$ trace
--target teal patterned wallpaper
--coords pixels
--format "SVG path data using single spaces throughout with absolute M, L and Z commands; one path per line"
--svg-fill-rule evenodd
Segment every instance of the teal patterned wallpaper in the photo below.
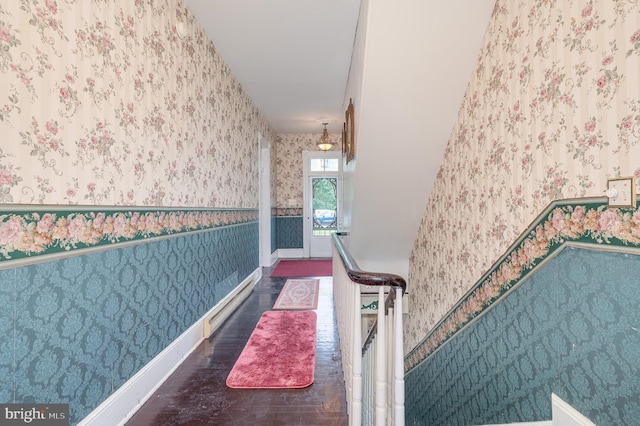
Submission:
M 277 231 L 276 244 L 278 249 L 290 249 L 303 248 L 303 231 L 304 225 L 302 216 L 281 216 L 277 218 Z
M 278 249 L 277 242 L 277 217 L 275 216 L 271 216 L 270 225 L 271 223 L 270 241 L 271 253 L 273 253 Z
M 640 207 L 632 208 L 609 208 L 605 197 L 576 199 L 556 200 L 546 208 L 476 283 L 422 339 L 419 344 L 405 355 L 405 371 L 409 371 L 429 356 L 469 323 L 490 309 L 548 259 L 564 248 L 566 244 L 584 244 L 613 249 L 619 247 L 640 249 Z M 418 301 L 411 306 L 414 311 L 426 308 Z M 405 338 L 414 334 L 415 330 L 405 329 Z
M 640 281 L 640 255 L 595 251 L 578 248 L 565 248 L 498 303 L 457 334 L 406 375 L 406 424 L 411 425 L 465 425 L 547 420 L 551 418 L 551 392 L 555 393 L 600 426 L 635 425 L 640 417 Z
M 108 250 L 60 259 L 0 270 L 0 374 L 0 400 L 6 402 L 36 402 L 69 403 L 72 425 L 87 415 L 248 276 L 258 267 L 258 222 L 241 220 L 236 224 L 214 227 L 132 246 L 114 246 Z

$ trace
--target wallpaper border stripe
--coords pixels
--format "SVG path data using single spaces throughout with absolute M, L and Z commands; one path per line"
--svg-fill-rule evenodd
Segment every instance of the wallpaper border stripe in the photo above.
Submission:
M 279 207 L 272 209 L 272 215 L 278 217 L 292 217 L 303 216 L 303 208 L 299 207 Z
M 59 206 L 5 205 L 0 207 L 0 270 L 67 256 L 85 254 L 96 251 L 117 248 L 127 245 L 151 242 L 159 239 L 170 238 L 258 221 L 258 209 L 157 208 L 153 209 L 134 207 L 74 206 Z
M 408 373 L 433 354 L 452 337 L 474 321 L 516 287 L 525 281 L 532 272 L 566 247 L 571 246 L 602 250 L 634 252 L 640 247 L 640 209 L 637 202 L 636 208 L 608 208 L 606 197 L 590 198 L 555 200 L 545 209 L 481 278 L 449 311 L 433 328 L 418 345 L 405 356 L 405 373 Z

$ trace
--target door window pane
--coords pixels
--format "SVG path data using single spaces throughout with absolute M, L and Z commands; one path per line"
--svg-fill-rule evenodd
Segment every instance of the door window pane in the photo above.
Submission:
M 339 159 L 335 158 L 310 158 L 310 172 L 339 172 Z
M 328 235 L 337 230 L 337 177 L 312 177 L 312 183 L 313 228 L 312 232 L 314 236 Z

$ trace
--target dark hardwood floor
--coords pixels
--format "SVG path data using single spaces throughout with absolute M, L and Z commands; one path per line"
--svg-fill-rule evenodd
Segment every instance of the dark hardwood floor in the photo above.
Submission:
M 344 383 L 333 301 L 331 277 L 320 277 L 320 294 L 317 312 L 317 327 L 316 360 L 314 383 L 307 388 L 274 390 L 255 389 L 245 390 L 227 388 L 225 380 L 263 312 L 271 309 L 287 278 L 270 278 L 271 268 L 264 268 L 262 277 L 249 297 L 222 325 L 213 335 L 199 346 L 126 424 L 130 426 L 151 425 L 303 425 L 348 425 Z

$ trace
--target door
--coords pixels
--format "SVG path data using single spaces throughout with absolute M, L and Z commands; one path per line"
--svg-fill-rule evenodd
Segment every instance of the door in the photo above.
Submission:
M 334 152 L 322 152 L 304 151 L 303 156 L 305 164 L 305 192 L 304 196 L 305 204 L 304 214 L 305 220 L 303 244 L 305 257 L 332 257 L 332 247 L 331 234 L 339 229 L 341 209 L 341 179 L 340 175 L 341 159 L 340 153 Z
M 338 177 L 333 176 L 312 176 L 309 183 L 311 189 L 310 232 L 310 257 L 331 257 L 332 249 L 331 234 L 337 231 L 338 209 L 337 211 Z

